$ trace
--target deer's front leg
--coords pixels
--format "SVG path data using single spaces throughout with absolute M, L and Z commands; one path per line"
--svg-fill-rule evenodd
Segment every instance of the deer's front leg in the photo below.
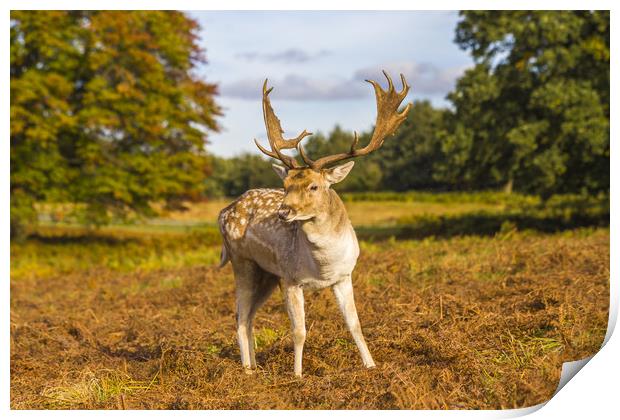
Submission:
M 288 314 L 291 321 L 292 333 L 294 348 L 294 372 L 296 376 L 302 376 L 302 362 L 303 348 L 306 336 L 304 302 L 304 296 L 301 287 L 297 286 L 284 286 L 283 289 Z
M 348 328 L 351 333 L 356 344 L 360 352 L 364 365 L 369 368 L 376 366 L 366 344 L 362 331 L 355 305 L 351 278 L 350 275 L 347 279 L 334 285 L 333 290 L 341 311 L 343 315 Z

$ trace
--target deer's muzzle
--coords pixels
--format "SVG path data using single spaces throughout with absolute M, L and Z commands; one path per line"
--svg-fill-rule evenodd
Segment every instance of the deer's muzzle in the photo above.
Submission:
M 282 206 L 281 206 L 277 213 L 279 218 L 284 221 L 288 221 L 291 211 L 290 207 Z

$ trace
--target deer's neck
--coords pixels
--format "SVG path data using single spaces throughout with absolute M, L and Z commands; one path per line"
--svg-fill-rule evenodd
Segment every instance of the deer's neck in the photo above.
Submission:
M 301 231 L 305 235 L 309 242 L 319 247 L 324 246 L 323 241 L 332 241 L 336 239 L 347 235 L 352 229 L 345 206 L 335 191 L 330 189 L 328 198 L 325 209 L 312 219 L 301 223 Z
M 291 277 L 306 287 L 318 289 L 329 286 L 351 275 L 359 254 L 359 246 L 352 226 L 343 203 L 335 192 L 330 190 L 330 196 L 326 203 L 324 211 L 313 219 L 297 223 L 296 237 L 292 251 L 296 256 L 297 262 L 296 267 Z
M 343 203 L 334 190 L 329 190 L 330 195 L 324 210 L 313 219 L 301 223 L 298 233 L 298 241 L 300 254 L 304 254 L 312 260 L 310 265 L 315 267 L 318 277 L 327 278 L 339 277 L 343 274 L 350 274 L 359 255 L 359 248 L 355 234 Z

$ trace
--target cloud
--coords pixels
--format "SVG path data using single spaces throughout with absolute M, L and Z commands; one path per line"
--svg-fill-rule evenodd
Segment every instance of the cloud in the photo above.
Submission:
M 315 53 L 309 53 L 303 50 L 295 48 L 291 48 L 277 53 L 269 53 L 247 52 L 237 54 L 236 57 L 248 61 L 276 62 L 293 63 L 303 63 L 323 57 L 331 53 L 327 50 L 321 50 Z
M 352 77 L 348 79 L 316 79 L 308 78 L 294 74 L 290 74 L 279 80 L 270 80 L 269 85 L 275 87 L 278 99 L 289 100 L 324 100 L 328 101 L 347 100 L 367 97 L 371 95 L 372 91 L 363 81 L 367 79 L 377 80 L 384 88 L 387 83 L 381 71 L 384 68 L 393 78 L 396 89 L 400 90 L 400 80 L 398 76 L 402 72 L 415 94 L 430 95 L 444 95 L 453 89 L 456 79 L 462 74 L 466 67 L 454 67 L 442 69 L 431 63 L 400 62 L 362 68 L 355 71 Z M 242 99 L 254 100 L 261 97 L 263 80 L 259 79 L 249 78 L 221 85 L 221 95 Z
M 339 100 L 360 98 L 368 95 L 368 88 L 362 84 L 352 80 L 323 80 L 307 78 L 298 75 L 290 74 L 280 80 L 269 81 L 269 85 L 274 87 L 274 91 L 276 91 L 278 99 L 289 100 Z M 261 97 L 263 80 L 257 79 L 244 79 L 228 84 L 224 84 L 221 88 L 222 95 L 243 99 L 256 99 Z
M 431 63 L 424 62 L 420 63 L 410 62 L 387 63 L 380 67 L 368 67 L 360 69 L 355 72 L 354 78 L 359 80 L 368 79 L 372 79 L 384 83 L 385 79 L 380 70 L 384 69 L 393 77 L 397 90 L 400 86 L 400 81 L 395 80 L 401 72 L 414 92 L 418 94 L 425 94 L 429 95 L 446 94 L 453 89 L 456 81 L 463 73 L 466 67 L 451 67 L 442 69 Z

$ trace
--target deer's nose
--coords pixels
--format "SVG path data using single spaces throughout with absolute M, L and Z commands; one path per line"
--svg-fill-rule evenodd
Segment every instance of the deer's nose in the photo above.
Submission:
M 291 210 L 289 207 L 283 206 L 278 210 L 278 217 L 282 220 L 287 220 L 288 217 L 291 211 Z

